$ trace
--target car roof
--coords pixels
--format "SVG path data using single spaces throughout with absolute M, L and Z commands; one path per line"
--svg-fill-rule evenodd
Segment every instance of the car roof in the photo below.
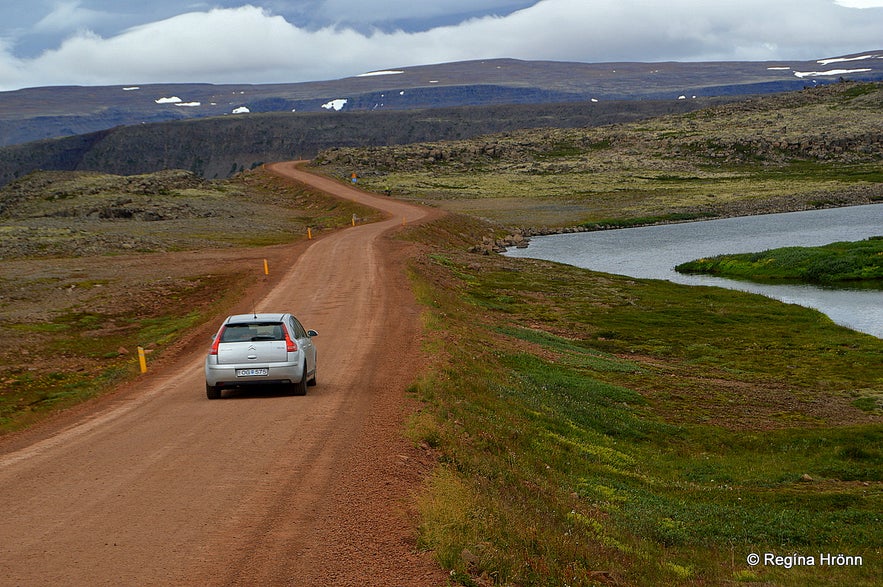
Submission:
M 282 322 L 288 314 L 286 313 L 254 313 L 250 314 L 231 315 L 225 320 L 224 324 L 239 323 L 270 322 Z

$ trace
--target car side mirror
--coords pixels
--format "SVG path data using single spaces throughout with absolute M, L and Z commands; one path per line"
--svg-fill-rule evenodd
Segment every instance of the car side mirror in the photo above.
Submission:
M 313 337 L 318 336 L 318 332 L 314 330 L 311 329 L 307 331 L 307 335 L 312 338 Z

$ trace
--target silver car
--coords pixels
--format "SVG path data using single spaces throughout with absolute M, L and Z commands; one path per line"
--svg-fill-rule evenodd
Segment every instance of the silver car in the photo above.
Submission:
M 247 385 L 272 384 L 289 386 L 293 395 L 306 395 L 307 385 L 316 385 L 316 349 L 311 339 L 319 334 L 313 330 L 306 330 L 296 318 L 289 313 L 276 314 L 262 313 L 229 316 L 224 321 L 215 337 L 205 361 L 206 394 L 209 399 L 219 399 L 223 389 Z

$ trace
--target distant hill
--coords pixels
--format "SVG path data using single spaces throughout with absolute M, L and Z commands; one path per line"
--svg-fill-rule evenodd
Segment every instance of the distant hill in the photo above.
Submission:
M 634 121 L 667 114 L 688 112 L 722 100 L 716 99 L 698 99 L 687 101 L 634 101 L 591 103 L 501 105 L 397 111 L 310 113 L 263 113 L 125 126 L 75 136 L 0 147 L 0 187 L 34 170 L 91 171 L 128 175 L 171 169 L 187 170 L 209 179 L 225 178 L 240 171 L 273 161 L 314 158 L 321 151 L 335 147 L 384 146 L 427 141 L 466 139 L 486 134 L 542 127 L 573 128 Z
M 782 92 L 837 81 L 842 77 L 857 81 L 883 81 L 883 49 L 859 54 L 809 61 L 754 62 L 578 63 L 497 59 L 397 68 L 337 80 L 292 84 L 240 85 L 187 84 L 159 84 L 139 86 L 67 87 L 43 87 L 0 93 L 0 146 L 24 143 L 36 140 L 89 133 L 118 126 L 230 115 L 235 113 L 367 111 L 419 109 L 487 105 L 634 100 L 687 100 L 697 97 L 745 95 Z
M 298 84 L 242 85 L 177 84 L 136 87 L 68 87 L 38 88 L 0 93 L 0 155 L 0 186 L 37 169 L 66 171 L 87 170 L 127 175 L 182 168 L 209 179 L 222 178 L 269 161 L 314 157 L 330 147 L 385 146 L 427 141 L 466 139 L 485 134 L 541 127 L 574 128 L 635 121 L 666 114 L 682 113 L 751 95 L 788 91 L 849 79 L 867 81 L 883 80 L 883 50 L 863 54 L 811 62 L 627 63 L 594 64 L 489 60 L 403 68 L 333 81 Z

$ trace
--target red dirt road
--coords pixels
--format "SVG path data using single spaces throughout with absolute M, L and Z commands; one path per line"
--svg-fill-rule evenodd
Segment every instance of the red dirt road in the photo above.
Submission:
M 312 176 L 287 163 L 273 166 L 276 172 L 385 211 L 389 220 L 345 229 L 292 249 L 293 264 L 255 304 L 257 311 L 289 310 L 321 335 L 316 340 L 319 356 L 318 384 L 304 398 L 263 393 L 236 394 L 216 402 L 205 399 L 202 363 L 208 340 L 190 346 L 106 401 L 66 419 L 52 433 L 31 440 L 0 443 L 0 585 L 234 585 L 437 586 L 447 581 L 430 554 L 416 552 L 412 499 L 427 465 L 402 434 L 403 420 L 416 407 L 405 392 L 420 365 L 419 312 L 403 270 L 409 246 L 385 237 L 403 222 L 419 221 L 434 212 L 386 198 L 373 196 L 328 179 Z M 245 300 L 235 311 L 250 310 L 253 302 Z

